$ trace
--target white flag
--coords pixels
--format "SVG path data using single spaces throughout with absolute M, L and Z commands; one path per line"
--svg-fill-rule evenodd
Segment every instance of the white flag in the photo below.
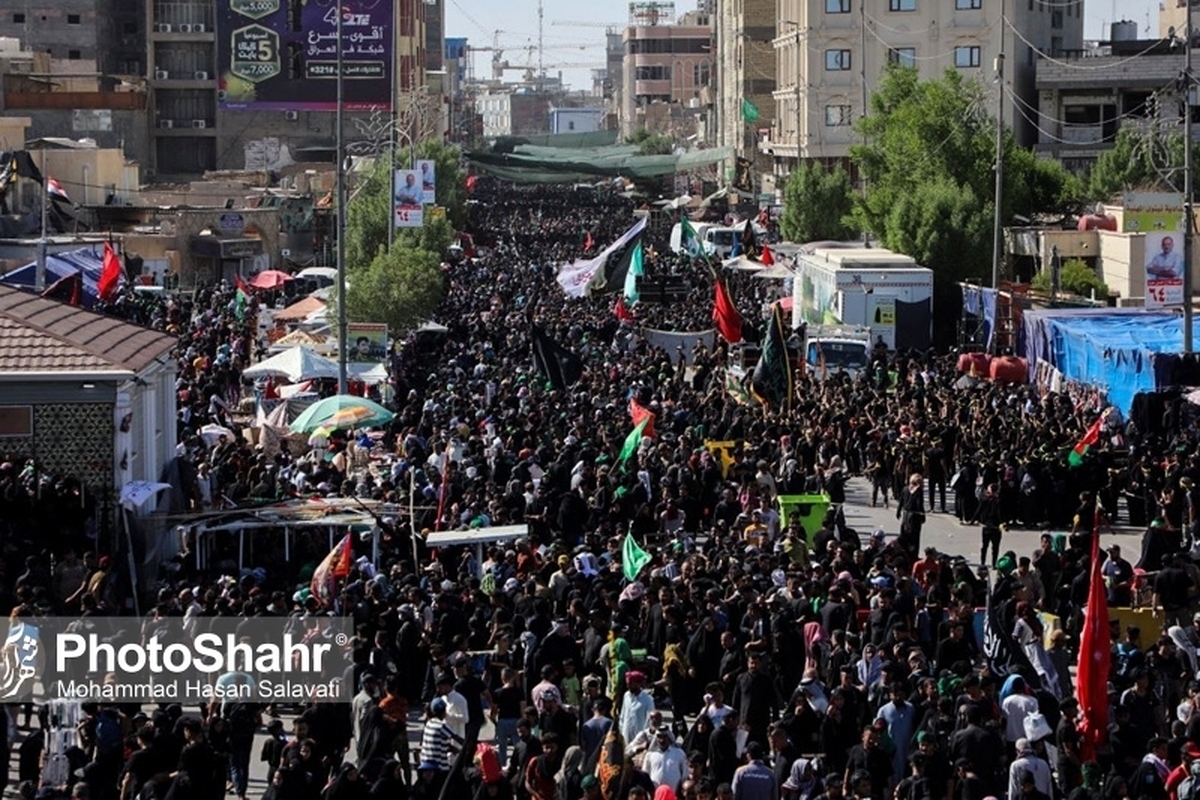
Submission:
M 561 266 L 556 280 L 569 297 L 583 297 L 589 294 L 603 276 L 603 269 L 609 256 L 618 250 L 643 231 L 647 223 L 647 217 L 642 217 L 617 240 L 593 258 L 580 260 Z

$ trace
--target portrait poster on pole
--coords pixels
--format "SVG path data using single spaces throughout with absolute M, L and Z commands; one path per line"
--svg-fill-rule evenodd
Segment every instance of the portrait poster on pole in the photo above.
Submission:
M 397 169 L 394 174 L 394 228 L 410 228 L 423 226 L 423 201 L 424 191 L 422 187 L 419 170 L 411 170 Z

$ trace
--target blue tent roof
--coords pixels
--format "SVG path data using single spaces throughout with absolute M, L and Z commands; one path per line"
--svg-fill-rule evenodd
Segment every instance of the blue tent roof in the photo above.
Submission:
M 1025 351 L 1032 375 L 1038 360 L 1047 361 L 1061 372 L 1066 379 L 1092 384 L 1106 390 L 1109 402 L 1126 414 L 1130 412 L 1135 394 L 1157 390 L 1155 362 L 1165 356 L 1175 356 L 1183 350 L 1183 329 L 1181 316 L 1168 310 L 1057 309 L 1041 311 L 1026 311 L 1023 316 Z
M 101 273 L 104 249 L 102 243 L 72 251 L 47 255 L 45 286 L 49 287 L 54 283 L 77 272 L 82 272 L 82 293 L 81 304 L 88 309 L 97 302 L 98 296 L 97 284 Z M 37 265 L 35 261 L 12 271 L 0 277 L 0 282 L 32 290 L 35 285 Z

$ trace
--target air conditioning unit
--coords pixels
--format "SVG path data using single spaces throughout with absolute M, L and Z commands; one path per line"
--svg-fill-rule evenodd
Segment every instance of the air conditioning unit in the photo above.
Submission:
M 192 31 L 195 33 L 202 33 L 206 32 L 206 25 L 203 23 L 194 23 L 192 26 Z
M 192 33 L 192 25 L 185 23 L 179 26 L 180 33 Z
M 203 129 L 207 127 L 207 123 L 206 120 L 201 119 L 197 119 L 192 121 L 192 127 L 195 129 Z
M 289 121 L 294 121 L 298 120 L 298 111 L 290 110 L 285 112 L 285 119 Z
M 209 80 L 209 73 L 206 71 L 196 71 L 194 74 L 194 80 L 203 81 Z
M 159 121 L 159 127 L 163 129 L 172 129 L 174 126 L 174 121 L 170 119 L 163 119 Z
M 162 33 L 172 33 L 172 25 L 168 23 L 157 23 L 156 28 L 157 32 Z
M 169 72 L 165 70 L 155 70 L 155 80 L 169 80 L 170 76 Z

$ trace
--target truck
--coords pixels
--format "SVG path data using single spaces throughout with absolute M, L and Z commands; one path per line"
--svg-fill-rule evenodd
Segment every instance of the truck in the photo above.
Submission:
M 744 233 L 745 224 L 752 224 L 757 238 L 762 232 L 761 228 L 752 222 L 744 221 L 730 226 L 708 223 L 691 223 L 706 253 L 722 259 L 728 258 L 733 251 L 735 240 L 740 240 Z M 682 225 L 676 222 L 672 229 L 669 242 L 672 251 L 678 253 L 684 252 L 682 237 Z
M 870 363 L 874 342 L 870 328 L 842 325 L 810 324 L 805 327 L 805 369 L 808 374 L 819 379 L 842 372 L 855 379 L 866 370 Z
M 792 325 L 794 329 L 812 325 L 840 325 L 869 331 L 873 339 L 868 352 L 881 342 L 889 350 L 927 349 L 932 343 L 933 273 L 910 257 L 881 248 L 818 248 L 809 253 L 798 254 L 794 266 L 795 276 L 792 280 Z

